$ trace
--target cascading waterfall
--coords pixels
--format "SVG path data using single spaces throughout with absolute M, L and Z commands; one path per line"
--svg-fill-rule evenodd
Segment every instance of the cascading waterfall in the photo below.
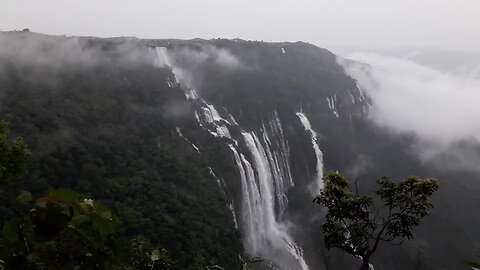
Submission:
M 216 136 L 217 137 L 221 137 L 232 138 L 230 133 L 228 129 L 225 124 L 229 124 L 228 120 L 224 119 L 220 116 L 218 112 L 213 105 L 209 104 L 202 100 L 202 106 L 203 118 L 204 116 L 206 122 L 212 124 L 214 127 L 214 131 L 211 131 L 212 135 Z
M 252 219 L 254 211 L 260 211 L 260 208 L 254 209 L 255 201 L 254 203 L 251 198 L 259 198 L 260 196 L 257 188 L 251 189 L 252 184 L 248 182 L 254 180 L 253 170 L 249 162 L 245 158 L 243 154 L 239 154 L 237 150 L 234 146 L 230 144 L 229 146 L 232 152 L 237 166 L 239 170 L 242 190 L 242 214 L 241 218 L 242 222 L 242 231 L 244 232 L 245 236 L 244 242 L 253 250 L 256 250 L 257 248 L 255 240 L 255 232 L 253 231 L 256 226 L 255 225 L 256 220 Z
M 158 67 L 170 66 L 171 68 L 172 64 L 167 52 L 167 48 L 163 47 L 156 47 L 155 49 L 156 55 L 157 53 L 154 64 Z
M 274 171 L 270 165 L 274 162 L 268 158 L 272 153 L 267 154 L 265 150 L 254 132 L 243 132 L 242 134 L 253 159 L 253 163 L 257 173 L 255 179 L 246 181 L 248 186 L 245 190 L 252 191 L 244 199 L 249 199 L 249 203 L 252 210 L 243 211 L 244 215 L 252 215 L 246 219 L 248 220 L 252 219 L 256 221 L 245 224 L 254 228 L 248 228 L 245 230 L 255 234 L 249 237 L 253 242 L 247 242 L 246 249 L 253 254 L 259 254 L 282 264 L 287 269 L 300 269 L 305 270 L 309 269 L 303 257 L 303 251 L 295 243 L 289 234 L 286 226 L 282 223 L 277 221 L 274 209 L 276 199 L 282 198 L 286 194 L 277 194 L 274 188 L 274 184 L 280 184 L 277 182 L 285 178 L 275 178 Z M 248 174 L 252 176 L 253 172 Z M 290 261 L 288 256 L 291 256 Z
M 242 136 L 249 152 L 248 156 L 252 158 L 252 162 L 248 161 L 244 154 L 239 151 L 238 143 L 231 135 L 229 127 L 239 127 L 237 121 L 225 110 L 228 120 L 222 117 L 213 105 L 202 99 L 194 89 L 183 90 L 187 99 L 198 105 L 199 109 L 195 111 L 195 116 L 200 126 L 205 129 L 214 137 L 230 139 L 229 147 L 231 150 L 240 175 L 242 197 L 241 206 L 238 212 L 241 213 L 239 226 L 242 233 L 245 248 L 250 255 L 260 256 L 275 263 L 282 269 L 289 270 L 310 270 L 303 257 L 303 251 L 293 240 L 288 231 L 287 225 L 281 222 L 279 218 L 285 210 L 288 203 L 286 194 L 294 184 L 290 169 L 290 156 L 288 143 L 283 136 L 283 130 L 277 112 L 273 112 L 273 116 L 267 124 L 262 125 L 260 140 L 254 132 L 242 132 Z M 155 63 L 159 66 L 170 66 L 175 76 L 175 82 L 182 81 L 182 70 L 173 66 L 170 58 L 165 48 L 156 48 L 157 59 Z M 208 168 L 220 185 L 225 184 L 214 173 L 212 169 Z M 237 222 L 232 202 L 229 204 L 235 222 Z
M 183 89 L 186 99 L 193 101 L 199 100 L 202 105 L 201 108 L 203 113 L 202 115 L 204 120 L 203 122 L 197 111 L 195 111 L 195 116 L 198 122 L 201 127 L 208 130 L 214 137 L 226 137 L 231 138 L 228 128 L 222 123 L 228 121 L 221 118 L 217 110 L 211 105 L 207 103 L 202 99 L 199 96 L 195 89 Z M 163 67 L 167 66 L 171 68 L 174 75 L 174 80 L 177 85 L 182 79 L 182 70 L 176 67 L 172 64 L 173 62 L 168 54 L 167 48 L 163 47 L 155 47 L 155 54 L 156 56 L 153 64 L 158 67 Z M 215 179 L 225 196 L 227 196 L 226 191 L 227 187 L 223 179 L 217 176 L 211 167 L 208 167 L 210 175 Z M 186 137 L 182 133 L 179 127 L 177 127 L 176 131 L 179 136 L 187 141 L 196 151 L 200 153 L 200 149 Z M 232 217 L 236 228 L 238 228 L 238 223 L 234 209 L 233 201 L 231 199 L 228 206 L 232 214 Z M 203 125 L 204 122 L 214 126 L 214 130 L 212 131 Z M 169 77 L 166 82 L 170 88 L 174 85 Z M 229 116 L 233 119 L 233 116 Z
M 253 160 L 253 166 L 242 153 L 237 150 L 238 143 L 233 139 L 228 131 L 227 125 L 238 126 L 233 116 L 229 115 L 230 121 L 222 118 L 214 106 L 203 101 L 201 117 L 197 113 L 197 119 L 204 128 L 206 124 L 213 124 L 213 128 L 207 129 L 214 137 L 227 137 L 233 140 L 234 144 L 229 144 L 239 171 L 242 190 L 241 219 L 240 227 L 243 234 L 245 248 L 251 255 L 259 255 L 281 265 L 284 269 L 305 270 L 309 269 L 303 257 L 303 251 L 293 240 L 288 232 L 288 228 L 282 223 L 277 221 L 277 217 L 283 213 L 288 203 L 286 193 L 293 184 L 290 168 L 290 157 L 288 144 L 283 135 L 283 130 L 276 111 L 268 126 L 262 125 L 262 135 L 263 145 L 254 132 L 242 132 L 243 138 Z
M 287 142 L 284 138 L 281 123 L 278 117 L 278 113 L 275 111 L 268 124 L 269 129 L 262 125 L 263 139 L 270 167 L 273 174 L 275 193 L 276 194 L 277 216 L 281 216 L 286 208 L 288 201 L 286 194 L 289 188 L 294 186 L 293 180 L 290 169 L 290 150 Z M 272 140 L 269 138 L 272 137 Z
M 300 112 L 295 113 L 299 118 L 305 130 L 310 133 L 312 145 L 316 156 L 316 170 L 317 174 L 315 180 L 310 187 L 312 194 L 317 195 L 320 190 L 324 188 L 323 177 L 323 172 L 324 168 L 323 161 L 323 154 L 320 149 L 317 141 L 318 139 L 317 133 L 312 129 L 311 125 L 309 120 L 304 113 Z

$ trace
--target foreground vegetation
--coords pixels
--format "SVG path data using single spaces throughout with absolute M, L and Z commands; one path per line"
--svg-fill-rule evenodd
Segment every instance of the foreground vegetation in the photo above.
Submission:
M 23 140 L 19 138 L 13 140 L 9 139 L 8 124 L 4 121 L 0 121 L 0 182 L 2 188 L 9 188 L 10 192 L 17 193 L 16 202 L 24 208 L 18 210 L 19 215 L 7 221 L 2 221 L 1 252 L 0 269 L 115 269 L 121 267 L 125 269 L 151 269 L 168 270 L 173 268 L 173 262 L 164 249 L 152 249 L 148 242 L 140 238 L 132 239 L 130 247 L 121 246 L 122 238 L 114 234 L 118 222 L 110 210 L 98 202 L 67 189 L 50 189 L 47 196 L 34 199 L 30 192 L 17 190 L 15 185 L 27 171 L 27 164 L 30 154 Z
M 360 270 L 368 270 L 371 256 L 375 253 L 381 242 L 385 242 L 397 245 L 401 244 L 404 240 L 413 238 L 413 227 L 420 225 L 421 219 L 428 215 L 428 210 L 433 207 L 430 198 L 438 188 L 438 183 L 434 179 L 415 177 L 410 177 L 398 183 L 392 182 L 389 177 L 384 177 L 377 181 L 378 188 L 375 193 L 384 204 L 379 207 L 374 207 L 374 199 L 369 196 L 359 194 L 358 189 L 350 190 L 351 181 L 337 171 L 329 174 L 324 179 L 325 187 L 314 200 L 327 208 L 326 221 L 322 227 L 325 245 L 328 249 L 334 247 L 362 259 L 362 265 Z

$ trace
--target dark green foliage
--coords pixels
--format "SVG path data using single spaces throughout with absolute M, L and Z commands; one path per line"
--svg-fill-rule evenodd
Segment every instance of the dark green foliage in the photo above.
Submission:
M 385 207 L 389 209 L 387 218 L 384 222 L 385 226 L 385 234 L 391 238 L 381 240 L 390 241 L 397 238 L 405 238 L 410 239 L 413 237 L 412 232 L 413 227 L 418 226 L 422 218 L 428 215 L 428 210 L 434 206 L 430 202 L 430 197 L 438 188 L 438 184 L 436 180 L 430 178 L 410 177 L 398 183 L 392 182 L 389 177 L 382 177 L 377 183 L 379 187 L 376 193 L 385 203 Z
M 29 152 L 28 152 L 25 144 L 21 138 L 18 138 L 12 141 L 9 136 L 8 123 L 4 121 L 0 121 L 0 188 L 5 184 L 16 180 L 23 175 L 26 171 L 26 163 L 29 156 Z
M 471 267 L 473 269 L 480 269 L 480 263 L 474 262 L 467 262 L 467 265 Z
M 0 269 L 59 269 L 117 269 L 121 265 L 128 270 L 131 265 L 124 265 L 120 261 L 121 255 L 127 256 L 131 262 L 136 262 L 136 258 L 147 255 L 149 264 L 145 265 L 133 265 L 134 269 L 153 269 L 168 270 L 173 269 L 174 264 L 164 249 L 160 250 L 156 249 L 149 251 L 138 241 L 130 248 L 121 248 L 114 235 L 116 224 L 115 220 L 110 210 L 94 200 L 86 198 L 76 192 L 66 189 L 50 189 L 48 195 L 37 199 L 29 211 L 24 215 L 15 217 L 3 224 L 0 238 L 2 245 L 2 254 L 7 260 L 0 260 Z M 19 177 L 25 173 L 25 164 L 28 154 L 25 144 L 19 139 L 13 142 L 8 141 L 8 128 L 5 122 L 1 122 L 1 140 L 5 150 L 4 155 L 0 162 L 4 175 L 15 176 L 5 178 L 11 180 Z M 33 200 L 32 193 L 22 190 L 15 200 L 24 205 L 30 205 Z
M 45 267 L 55 269 L 112 269 L 115 265 L 119 265 L 119 256 L 114 235 L 115 224 L 111 211 L 97 202 L 83 197 L 79 194 L 69 190 L 50 190 L 48 196 L 42 197 L 35 202 L 27 215 L 15 218 L 7 222 L 3 227 L 2 232 L 10 247 L 6 256 L 8 269 L 45 269 Z
M 466 264 L 467 265 L 473 269 L 480 269 L 480 260 L 479 262 L 480 256 L 477 256 L 475 261 L 471 260 L 472 261 L 467 261 L 465 262 Z
M 137 237 L 132 240 L 131 246 L 129 250 L 129 260 L 128 265 L 124 266 L 124 269 L 147 270 L 169 270 L 174 269 L 174 261 L 170 257 L 165 249 L 153 249 L 149 241 L 141 237 Z
M 376 193 L 383 202 L 383 207 L 375 208 L 373 198 L 358 194 L 358 190 L 350 191 L 350 181 L 337 171 L 330 173 L 324 178 L 325 186 L 320 195 L 313 200 L 327 208 L 326 220 L 322 227 L 325 245 L 328 249 L 333 248 L 338 248 L 357 257 L 361 257 L 363 261 L 361 269 L 368 269 L 370 256 L 376 251 L 381 241 L 400 244 L 405 240 L 413 237 L 412 231 L 414 227 L 419 225 L 422 218 L 428 214 L 428 210 L 434 206 L 430 202 L 430 198 L 438 188 L 438 183 L 434 179 L 415 177 L 410 177 L 398 183 L 394 183 L 386 176 L 377 181 L 378 188 Z

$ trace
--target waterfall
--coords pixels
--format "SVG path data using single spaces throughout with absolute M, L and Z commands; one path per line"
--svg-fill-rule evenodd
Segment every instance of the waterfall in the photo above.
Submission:
M 303 252 L 301 248 L 297 246 L 288 232 L 287 226 L 277 220 L 275 213 L 275 203 L 279 203 L 286 194 L 278 194 L 279 189 L 275 189 L 275 185 L 284 185 L 278 181 L 284 181 L 286 177 L 280 177 L 277 173 L 275 167 L 275 163 L 272 158 L 274 154 L 264 148 L 254 132 L 242 132 L 243 137 L 247 147 L 251 153 L 256 174 L 254 174 L 251 166 L 244 166 L 250 171 L 246 176 L 245 182 L 247 186 L 241 189 L 249 193 L 242 198 L 246 201 L 242 206 L 248 206 L 248 209 L 243 209 L 243 216 L 247 221 L 245 231 L 253 233 L 253 235 L 247 235 L 246 249 L 249 253 L 262 256 L 275 262 L 280 264 L 285 269 L 298 269 L 307 270 L 309 269 L 303 257 Z M 267 136 L 265 130 L 263 130 L 263 137 Z M 247 179 L 251 177 L 255 179 Z
M 209 173 L 217 182 L 224 195 L 226 194 L 227 187 L 223 179 L 218 177 L 214 172 L 212 168 L 210 167 L 208 167 L 209 171 Z
M 167 48 L 163 47 L 156 47 L 155 50 L 156 53 L 155 64 L 158 67 L 162 67 L 167 66 L 171 67 L 172 65 L 170 58 L 168 55 L 167 50 Z
M 242 191 L 242 203 L 241 207 L 242 213 L 241 217 L 242 225 L 241 223 L 242 231 L 245 235 L 244 240 L 245 246 L 247 246 L 252 250 L 257 250 L 255 239 L 255 232 L 253 231 L 255 227 L 255 219 L 251 218 L 254 216 L 253 212 L 262 210 L 260 209 L 254 209 L 255 202 L 252 201 L 252 198 L 258 198 L 260 197 L 258 189 L 252 189 L 253 185 L 248 182 L 254 180 L 254 176 L 253 171 L 250 164 L 243 155 L 244 154 L 240 155 L 234 146 L 230 144 L 229 147 L 233 153 L 236 164 L 240 174 L 241 185 Z
M 182 134 L 181 129 L 178 127 L 176 127 L 176 131 L 179 136 L 180 137 L 186 140 L 196 151 L 200 153 L 200 151 L 198 147 Z
M 300 112 L 295 113 L 299 118 L 305 130 L 309 132 L 311 139 L 312 144 L 316 157 L 316 170 L 317 174 L 314 182 L 310 187 L 311 192 L 315 195 L 322 189 L 323 189 L 324 185 L 322 178 L 323 178 L 323 154 L 320 149 L 317 141 L 318 139 L 317 134 L 312 128 L 309 120 L 304 113 Z
M 290 187 L 294 186 L 293 180 L 290 169 L 290 153 L 288 144 L 283 135 L 283 130 L 276 110 L 268 123 L 268 129 L 262 124 L 262 137 L 265 147 L 265 153 L 273 175 L 272 177 L 276 200 L 276 210 L 277 216 L 281 216 L 286 208 L 288 203 L 288 200 L 286 194 Z
M 241 131 L 241 138 L 247 147 L 248 153 L 241 153 L 238 142 L 232 137 L 229 128 L 236 128 L 242 130 L 233 116 L 224 107 L 221 115 L 214 106 L 202 98 L 193 88 L 188 89 L 182 89 L 187 99 L 196 106 L 195 117 L 199 125 L 213 136 L 219 138 L 226 138 L 240 176 L 241 192 L 241 203 L 235 213 L 240 213 L 238 221 L 234 211 L 232 201 L 228 206 L 232 211 L 234 221 L 242 233 L 242 238 L 246 251 L 253 256 L 260 256 L 272 262 L 283 270 L 310 270 L 303 257 L 303 251 L 294 241 L 289 232 L 287 224 L 280 219 L 288 204 L 287 192 L 294 184 L 290 168 L 290 152 L 287 140 L 283 137 L 283 129 L 276 111 L 269 121 L 262 125 L 260 138 L 253 132 Z M 155 63 L 158 67 L 170 66 L 177 82 L 184 82 L 182 70 L 174 66 L 165 48 L 156 48 L 157 59 Z M 208 169 L 225 194 L 226 187 L 222 178 L 216 176 L 212 168 Z

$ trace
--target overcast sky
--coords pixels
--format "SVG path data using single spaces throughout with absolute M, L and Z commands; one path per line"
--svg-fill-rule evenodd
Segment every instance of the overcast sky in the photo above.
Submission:
M 149 38 L 213 38 L 220 37 L 249 39 L 271 41 L 304 41 L 332 49 L 341 47 L 352 48 L 386 48 L 401 47 L 480 50 L 480 0 L 283 0 L 129 0 L 0 0 L 0 30 L 8 30 L 29 28 L 33 31 L 52 34 L 108 36 L 135 36 Z

